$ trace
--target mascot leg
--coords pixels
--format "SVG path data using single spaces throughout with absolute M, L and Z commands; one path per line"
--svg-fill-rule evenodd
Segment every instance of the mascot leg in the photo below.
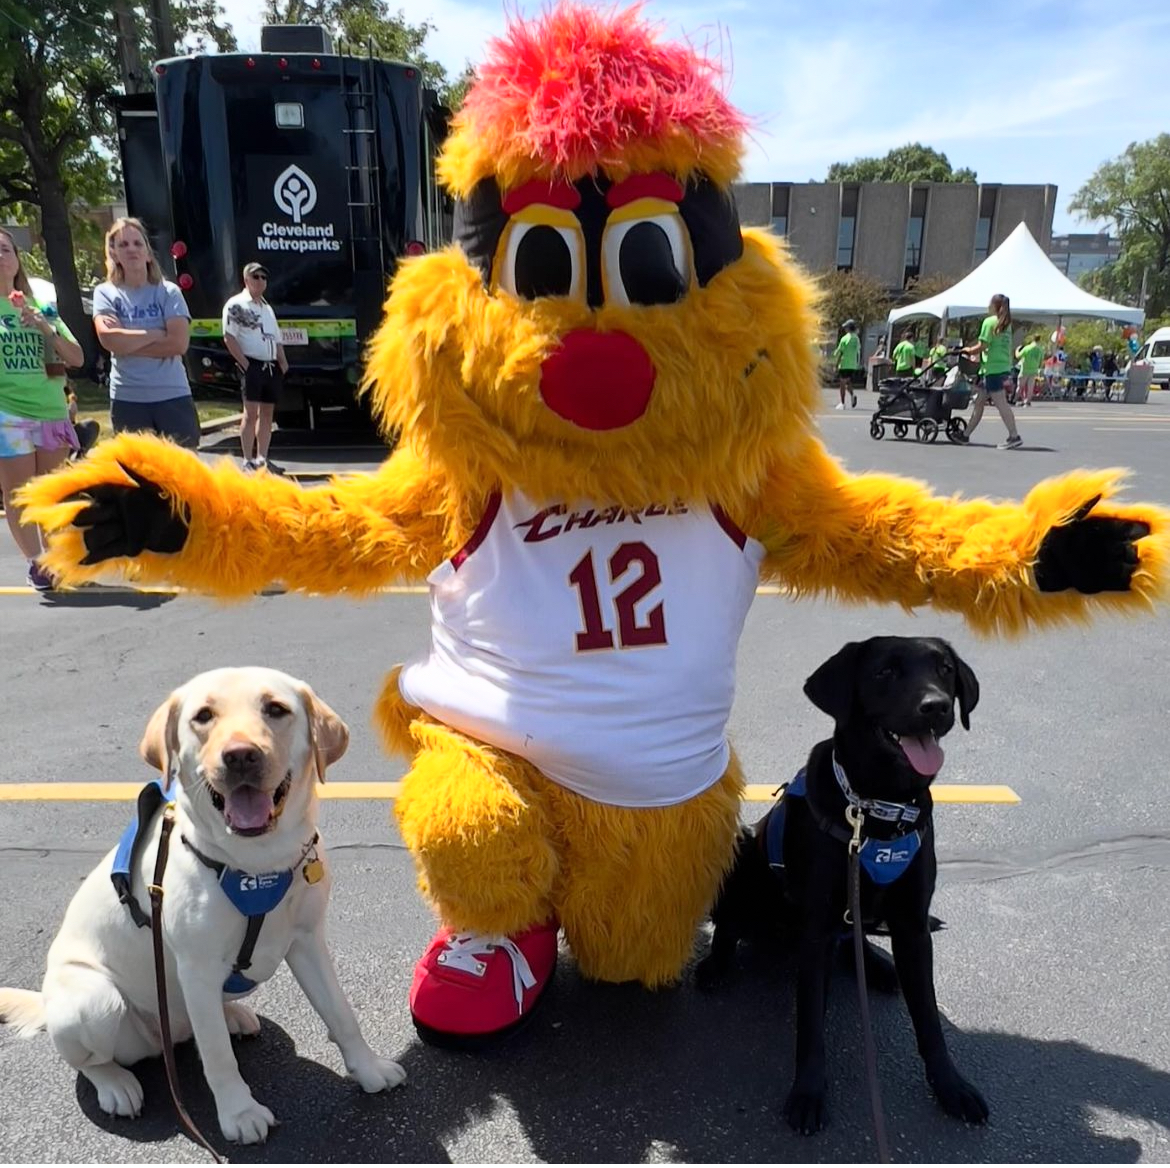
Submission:
M 721 880 L 732 863 L 744 782 L 738 760 L 734 757 L 721 780 L 699 796 L 677 806 L 661 808 L 625 808 L 598 804 L 561 791 L 557 819 L 563 819 L 562 869 L 553 896 L 565 935 L 584 976 L 607 982 L 638 981 L 651 989 L 677 981 L 692 955 L 697 928 L 715 900 Z
M 416 967 L 409 1000 L 416 1027 L 424 1040 L 462 1046 L 509 1031 L 526 1020 L 550 982 L 556 963 L 557 929 L 550 898 L 558 866 L 538 777 L 523 761 L 483 746 L 426 718 L 416 718 L 409 728 L 416 752 L 395 809 L 401 832 L 418 865 L 421 889 L 438 911 L 443 925 Z

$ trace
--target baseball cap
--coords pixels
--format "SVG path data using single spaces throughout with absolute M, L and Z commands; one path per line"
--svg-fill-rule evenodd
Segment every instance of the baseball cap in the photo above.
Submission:
M 243 276 L 262 276 L 267 278 L 269 274 L 268 270 L 263 264 L 256 262 L 250 262 L 243 267 Z

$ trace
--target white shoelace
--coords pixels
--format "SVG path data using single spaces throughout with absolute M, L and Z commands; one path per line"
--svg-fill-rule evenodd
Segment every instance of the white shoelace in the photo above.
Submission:
M 486 972 L 486 963 L 478 959 L 500 949 L 509 956 L 512 966 L 514 992 L 518 1013 L 522 1013 L 524 991 L 536 985 L 536 979 L 525 956 L 509 937 L 463 933 L 453 935 L 447 940 L 445 951 L 438 956 L 439 964 L 482 978 Z

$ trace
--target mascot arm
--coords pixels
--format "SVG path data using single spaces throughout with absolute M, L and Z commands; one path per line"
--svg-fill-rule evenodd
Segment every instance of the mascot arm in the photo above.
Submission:
M 26 521 L 39 523 L 50 537 L 44 563 L 68 584 L 92 580 L 114 566 L 143 582 L 170 582 L 225 598 L 248 596 L 276 580 L 293 589 L 319 593 L 366 592 L 395 580 L 420 579 L 443 558 L 447 526 L 443 491 L 412 454 L 395 454 L 377 473 L 336 479 L 319 488 L 306 489 L 272 474 L 246 476 L 226 461 L 210 467 L 193 454 L 152 436 L 120 435 L 96 448 L 85 460 L 33 481 L 20 493 Z
M 1170 550 L 1170 513 L 1149 505 L 1120 506 L 1107 502 L 1123 480 L 1122 471 L 1075 472 L 1039 483 L 1021 503 L 936 497 L 920 482 L 879 474 L 851 476 L 813 439 L 796 458 L 771 471 L 756 526 L 766 550 L 763 574 L 800 592 L 819 592 L 846 600 L 892 602 L 910 608 L 926 604 L 962 614 L 977 632 L 1016 633 L 1026 628 L 1088 618 L 1095 606 L 1122 609 L 1145 607 L 1165 588 Z

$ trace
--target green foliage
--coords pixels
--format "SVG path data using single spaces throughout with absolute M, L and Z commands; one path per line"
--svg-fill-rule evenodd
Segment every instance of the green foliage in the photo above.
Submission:
M 977 181 L 975 172 L 966 167 L 954 171 L 945 154 L 916 142 L 890 150 L 883 158 L 861 158 L 848 162 L 837 162 L 831 165 L 825 179 L 830 182 L 909 182 L 916 181 L 973 183 Z
M 1094 293 L 1137 304 L 1145 278 L 1146 286 L 1146 312 L 1155 315 L 1170 311 L 1170 134 L 1164 133 L 1146 142 L 1130 144 L 1122 155 L 1101 165 L 1072 199 L 1068 209 L 1086 220 L 1111 222 L 1121 242 L 1121 255 L 1116 262 L 1088 274 L 1083 283 Z
M 418 68 L 426 86 L 436 90 L 443 104 L 454 110 L 461 104 L 474 73 L 470 65 L 452 82 L 443 66 L 426 54 L 425 42 L 436 26 L 428 19 L 412 25 L 401 8 L 394 12 L 385 0 L 266 0 L 265 18 L 269 23 L 318 24 L 326 28 L 338 46 L 361 52 L 368 46 L 373 55 L 408 63 Z
M 1106 353 L 1113 351 L 1117 353 L 1121 363 L 1128 357 L 1127 343 L 1121 332 L 1121 327 L 1102 320 L 1078 320 L 1066 326 L 1065 351 L 1070 362 L 1076 365 L 1080 365 L 1087 361 L 1088 355 L 1095 346 L 1100 345 Z M 1047 343 L 1047 331 L 1044 336 Z
M 821 296 L 819 306 L 823 323 L 824 337 L 836 340 L 841 324 L 848 319 L 853 319 L 862 334 L 869 323 L 885 319 L 891 306 L 891 300 L 883 285 L 872 277 L 853 271 L 839 271 L 834 269 L 820 274 L 817 280 Z

